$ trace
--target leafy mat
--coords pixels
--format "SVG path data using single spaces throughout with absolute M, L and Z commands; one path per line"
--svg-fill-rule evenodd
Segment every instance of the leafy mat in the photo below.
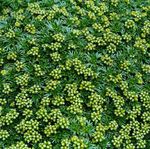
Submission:
M 137 149 L 139 148 L 150 149 L 150 98 L 149 94 L 150 88 L 150 11 L 150 5 L 149 0 L 46 0 L 0 0 L 0 149 L 104 149 Z

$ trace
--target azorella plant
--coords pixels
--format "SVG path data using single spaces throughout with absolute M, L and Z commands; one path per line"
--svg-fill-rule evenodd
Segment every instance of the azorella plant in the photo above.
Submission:
M 150 4 L 149 0 L 41 0 L 37 1 L 33 0 L 1 0 L 0 3 L 0 149 L 150 149 L 150 45 Z

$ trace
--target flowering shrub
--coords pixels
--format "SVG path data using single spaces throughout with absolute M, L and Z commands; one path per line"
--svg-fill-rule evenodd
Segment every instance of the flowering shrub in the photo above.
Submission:
M 114 149 L 136 149 L 141 148 L 146 149 L 150 149 L 150 97 L 149 93 L 150 89 L 150 24 L 150 6 L 147 0 L 63 0 L 41 0 L 37 1 L 31 0 L 1 0 L 0 9 L 0 149 L 105 149 L 109 148 Z

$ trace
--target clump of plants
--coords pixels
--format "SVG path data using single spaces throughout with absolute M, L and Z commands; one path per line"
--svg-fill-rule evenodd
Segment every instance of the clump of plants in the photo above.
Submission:
M 109 149 L 150 149 L 150 37 L 150 4 L 148 0 L 70 0 L 42 0 L 38 1 L 30 0 L 1 0 L 0 9 L 0 149 Z

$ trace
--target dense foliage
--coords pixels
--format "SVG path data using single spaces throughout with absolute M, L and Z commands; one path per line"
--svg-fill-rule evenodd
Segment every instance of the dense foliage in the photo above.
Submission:
M 31 0 L 0 0 L 0 149 L 109 149 L 136 149 L 140 148 L 149 149 L 150 147 L 150 57 L 150 7 L 149 0 L 41 0 L 37 1 Z

